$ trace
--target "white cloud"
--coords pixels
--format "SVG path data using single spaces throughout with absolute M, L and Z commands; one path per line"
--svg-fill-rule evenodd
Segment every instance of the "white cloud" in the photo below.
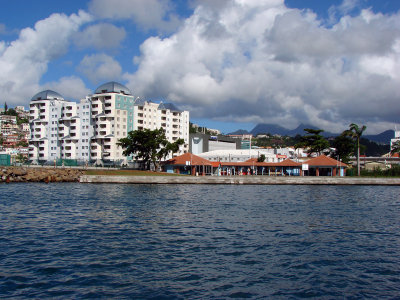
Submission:
M 289 127 L 308 122 L 331 131 L 339 131 L 352 122 L 367 123 L 371 131 L 379 127 L 372 124 L 392 124 L 399 121 L 400 109 L 396 103 L 400 98 L 400 80 L 398 72 L 400 65 L 400 14 L 384 15 L 365 10 L 355 17 L 343 16 L 334 26 L 325 27 L 313 12 L 286 8 L 282 0 L 247 1 L 238 0 L 216 5 L 199 3 L 193 14 L 176 33 L 167 38 L 151 37 L 141 45 L 141 55 L 133 59 L 138 68 L 136 73 L 123 75 L 128 81 L 128 86 L 143 96 L 151 98 L 166 97 L 191 109 L 193 117 L 211 117 L 218 120 L 235 121 L 260 121 L 276 123 Z
M 84 48 L 107 49 L 116 48 L 120 45 L 121 41 L 125 38 L 126 34 L 125 30 L 114 25 L 105 23 L 101 23 L 99 24 L 93 25 L 86 28 L 83 32 L 79 32 L 75 35 L 74 40 L 75 44 L 80 48 Z
M 43 20 L 38 21 L 33 28 L 26 28 L 20 31 L 19 38 L 9 44 L 0 46 L 0 94 L 10 107 L 13 105 L 26 105 L 34 94 L 38 92 L 40 88 L 39 82 L 42 76 L 47 70 L 47 66 L 50 61 L 60 57 L 66 53 L 71 39 L 74 33 L 78 31 L 81 25 L 91 20 L 91 16 L 81 10 L 78 15 L 74 14 L 68 16 L 61 14 L 54 14 Z
M 178 16 L 174 12 L 173 2 L 169 0 L 148 0 L 144 1 L 140 0 L 92 0 L 89 4 L 89 11 L 99 18 L 112 19 L 132 19 L 137 24 L 144 29 L 157 29 L 163 32 L 169 32 L 175 30 L 180 23 Z
M 79 66 L 78 65 L 78 70 L 85 75 L 88 79 L 94 83 L 100 83 L 101 81 L 112 80 L 117 80 L 121 77 L 121 73 L 122 69 L 119 63 L 114 59 L 110 56 L 105 54 L 95 54 L 91 55 L 88 55 L 83 58 Z
M 87 95 L 92 93 L 92 91 L 86 87 L 85 83 L 79 78 L 75 76 L 71 76 L 69 77 L 63 77 L 58 80 L 59 81 L 46 83 L 40 90 L 50 89 L 56 91 L 60 94 L 67 100 L 79 100 L 85 98 Z
M 347 14 L 348 14 L 356 9 L 361 9 L 360 0 L 343 0 L 341 4 L 339 5 L 332 5 L 328 10 L 329 17 L 328 24 L 333 24 L 337 22 L 338 18 Z

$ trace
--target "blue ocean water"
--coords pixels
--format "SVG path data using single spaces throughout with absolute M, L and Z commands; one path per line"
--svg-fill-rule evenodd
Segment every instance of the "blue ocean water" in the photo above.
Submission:
M 360 186 L 263 186 L 199 185 L 128 185 L 63 183 L 51 184 L 0 184 L 0 298 L 47 298 L 184 299 L 275 298 L 279 299 L 318 298 L 334 299 L 339 298 L 400 298 L 400 187 Z

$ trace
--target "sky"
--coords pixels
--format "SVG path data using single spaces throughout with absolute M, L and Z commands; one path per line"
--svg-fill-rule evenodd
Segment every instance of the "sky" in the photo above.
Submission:
M 302 123 L 313 125 L 330 132 L 342 132 L 351 123 L 366 125 L 368 134 L 379 133 L 400 124 L 400 0 L 212 0 L 59 0 L 0 0 L 0 105 L 7 101 L 8 108 L 23 104 L 26 108 L 34 94 L 46 89 L 52 89 L 68 100 L 77 101 L 92 93 L 101 84 L 110 81 L 117 81 L 127 86 L 135 96 L 156 102 L 172 102 L 182 109 L 189 110 L 192 122 L 227 133 L 240 129 L 250 130 L 258 123 L 276 124 L 292 129 Z

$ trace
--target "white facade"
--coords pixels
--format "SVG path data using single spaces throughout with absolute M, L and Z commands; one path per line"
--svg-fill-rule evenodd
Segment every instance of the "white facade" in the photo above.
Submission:
M 17 124 L 16 116 L 6 115 L 0 115 L 0 125 L 5 124 Z
M 277 155 L 269 152 L 264 149 L 234 149 L 230 150 L 216 150 L 202 153 L 197 155 L 210 161 L 231 162 L 244 162 L 252 158 L 257 158 L 263 154 L 266 156 L 265 162 L 275 163 L 284 159 L 278 159 Z
M 165 130 L 167 139 L 171 142 L 181 138 L 186 142 L 177 155 L 187 152 L 189 136 L 189 112 L 177 110 L 172 104 L 159 104 L 135 99 L 127 88 L 115 82 L 111 82 L 102 85 L 91 95 L 82 100 L 78 103 L 64 100 L 62 96 L 52 91 L 43 91 L 32 98 L 30 105 L 30 121 L 31 135 L 29 156 L 31 160 L 50 161 L 57 159 L 76 159 L 86 161 L 93 161 L 106 160 L 119 161 L 128 159 L 123 155 L 123 149 L 117 145 L 118 140 L 127 136 L 129 131 L 147 128 L 153 130 L 161 127 Z

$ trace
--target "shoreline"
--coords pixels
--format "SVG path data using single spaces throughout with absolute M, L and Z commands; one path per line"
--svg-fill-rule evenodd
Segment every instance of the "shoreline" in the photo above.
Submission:
M 176 177 L 164 176 L 118 176 L 96 175 L 81 175 L 79 183 L 107 183 L 130 184 L 214 184 L 257 185 L 384 185 L 393 186 L 400 185 L 400 178 L 367 178 L 363 177 L 359 178 L 349 177 L 303 177 L 247 176 L 225 176 L 221 177 L 213 176 L 201 176 L 197 177 L 193 176 L 180 176 Z
M 41 182 L 50 183 L 57 182 L 96 183 L 135 184 L 206 184 L 219 185 L 223 184 L 246 185 L 367 185 L 400 186 L 400 177 L 329 177 L 277 176 L 189 176 L 185 175 L 177 176 L 150 175 L 146 173 L 135 175 L 125 175 L 122 173 L 110 175 L 86 175 L 84 169 L 64 168 L 36 168 L 14 167 L 4 167 L 0 169 L 0 182 L 6 183 Z

